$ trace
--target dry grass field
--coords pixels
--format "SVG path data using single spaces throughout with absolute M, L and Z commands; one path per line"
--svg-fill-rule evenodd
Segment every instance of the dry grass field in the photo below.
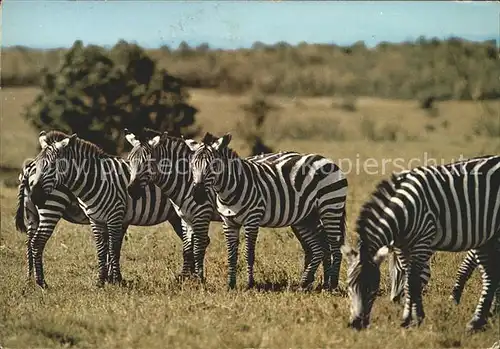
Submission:
M 110 286 L 100 289 L 94 287 L 97 262 L 95 249 L 89 227 L 60 222 L 45 251 L 46 280 L 50 288 L 44 292 L 25 280 L 24 236 L 15 231 L 13 217 L 16 204 L 16 188 L 7 187 L 8 179 L 0 187 L 1 211 L 0 252 L 0 345 L 5 348 L 178 348 L 354 348 L 489 348 L 500 338 L 500 321 L 494 318 L 488 330 L 471 336 L 463 331 L 474 310 L 480 291 L 479 273 L 475 272 L 467 286 L 460 306 L 456 307 L 448 300 L 454 276 L 463 254 L 438 253 L 432 265 L 432 279 L 424 301 L 427 317 L 420 328 L 405 330 L 398 328 L 402 308 L 389 302 L 386 266 L 383 266 L 382 295 L 374 305 L 371 329 L 357 333 L 346 328 L 349 312 L 349 299 L 342 296 L 315 292 L 303 294 L 293 290 L 299 279 L 303 258 L 300 246 L 289 229 L 261 229 L 257 245 L 256 278 L 259 285 L 257 290 L 243 291 L 245 273 L 243 252 L 240 248 L 238 289 L 230 292 L 226 290 L 226 252 L 220 224 L 213 223 L 210 230 L 211 242 L 207 254 L 207 283 L 203 287 L 193 282 L 176 283 L 174 276 L 179 270 L 181 259 L 181 244 L 166 223 L 150 228 L 130 227 L 122 252 L 122 272 L 129 285 L 125 287 Z M 423 164 L 426 159 L 442 162 L 474 155 L 500 153 L 500 139 L 484 136 L 485 118 L 500 122 L 500 102 L 477 103 L 452 101 L 439 103 L 432 115 L 416 102 L 359 98 L 353 112 L 341 107 L 343 101 L 330 98 L 288 98 L 274 97 L 269 100 L 281 108 L 271 114 L 266 122 L 266 141 L 277 150 L 293 150 L 319 153 L 335 160 L 348 174 L 349 185 L 348 212 L 349 242 L 357 213 L 379 179 L 390 176 L 391 171 Z M 1 136 L 0 163 L 3 172 L 20 166 L 23 160 L 36 152 L 37 133 L 20 116 L 23 105 L 30 102 L 36 92 L 34 88 L 1 89 Z M 250 96 L 229 96 L 206 90 L 193 90 L 190 102 L 200 110 L 197 119 L 203 129 L 218 134 L 230 131 L 235 134 L 233 146 L 243 155 L 249 154 L 237 132 L 237 123 L 243 116 L 240 105 L 249 101 Z M 343 262 L 341 280 L 345 280 L 345 266 Z M 320 271 L 315 278 L 320 281 Z

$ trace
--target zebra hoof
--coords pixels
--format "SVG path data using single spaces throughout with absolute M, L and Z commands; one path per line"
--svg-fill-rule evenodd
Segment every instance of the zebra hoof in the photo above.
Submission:
M 175 276 L 175 280 L 180 283 L 181 283 L 195 276 L 195 273 L 193 273 L 181 272 Z
M 203 274 L 203 273 L 199 274 L 195 274 L 194 276 L 194 280 L 200 284 L 205 284 L 206 282 L 206 280 Z
M 311 283 L 307 285 L 301 285 L 299 288 L 299 292 L 306 293 L 307 293 L 311 292 L 313 288 L 313 284 Z
M 474 319 L 469 322 L 466 327 L 466 332 L 469 333 L 474 333 L 483 331 L 486 329 L 487 321 L 488 320 L 484 319 L 478 318 L 480 319 Z
M 36 283 L 42 290 L 44 290 L 48 289 L 48 284 L 43 280 L 37 280 Z
M 234 290 L 236 287 L 236 280 L 230 280 L 228 283 L 228 290 Z
M 255 286 L 255 282 L 252 278 L 252 280 L 249 280 L 247 284 L 246 288 L 247 292 L 248 290 L 252 290 Z
M 451 292 L 453 293 L 449 296 L 449 299 L 453 301 L 455 305 L 459 305 L 461 300 L 461 297 L 457 294 L 455 292 Z
M 102 279 L 100 279 L 95 282 L 95 287 L 99 288 L 103 288 L 105 285 L 105 283 L 106 281 Z
M 411 327 L 411 318 L 410 317 L 403 319 L 403 320 L 400 325 L 401 328 L 403 328 L 407 329 Z

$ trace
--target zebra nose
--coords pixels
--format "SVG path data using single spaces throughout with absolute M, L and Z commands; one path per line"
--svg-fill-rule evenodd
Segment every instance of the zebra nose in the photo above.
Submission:
M 45 202 L 47 198 L 45 193 L 40 183 L 36 183 L 33 187 L 31 193 L 31 199 L 33 203 L 34 204 L 38 207 L 43 207 Z
M 195 183 L 193 187 L 193 195 L 194 199 L 197 204 L 201 204 L 205 203 L 208 198 L 207 197 L 206 191 L 205 187 L 203 183 Z
M 135 181 L 131 183 L 130 184 L 127 189 L 128 193 L 132 199 L 137 200 L 141 195 L 142 190 L 141 189 L 139 183 L 136 181 Z

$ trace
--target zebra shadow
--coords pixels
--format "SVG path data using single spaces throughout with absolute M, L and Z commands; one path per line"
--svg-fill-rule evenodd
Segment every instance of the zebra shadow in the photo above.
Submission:
M 304 290 L 298 282 L 293 282 L 288 279 L 280 279 L 278 280 L 267 280 L 260 282 L 256 282 L 253 288 L 253 290 L 260 292 L 277 292 L 275 293 L 283 292 L 306 293 L 330 293 L 330 294 L 342 297 L 347 297 L 347 290 L 343 287 L 340 286 L 334 290 L 325 290 L 322 284 L 318 284 L 307 290 Z
M 287 279 L 282 279 L 278 280 L 265 280 L 260 282 L 256 282 L 252 289 L 259 292 L 290 292 L 297 291 L 300 287 L 299 283 L 294 283 Z

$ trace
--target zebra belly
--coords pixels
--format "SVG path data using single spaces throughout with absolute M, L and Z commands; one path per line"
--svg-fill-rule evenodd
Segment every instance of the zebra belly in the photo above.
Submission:
M 278 218 L 274 213 L 277 211 L 275 210 L 270 213 L 266 212 L 262 216 L 259 222 L 259 226 L 262 227 L 276 228 L 285 227 L 292 225 L 299 224 L 311 215 L 312 208 L 306 211 L 293 210 L 292 212 L 286 212 L 283 216 Z M 230 226 L 240 226 L 245 225 L 248 219 L 256 214 L 256 210 L 249 210 L 245 212 L 245 210 L 238 207 L 226 206 L 218 203 L 218 211 L 225 223 Z

